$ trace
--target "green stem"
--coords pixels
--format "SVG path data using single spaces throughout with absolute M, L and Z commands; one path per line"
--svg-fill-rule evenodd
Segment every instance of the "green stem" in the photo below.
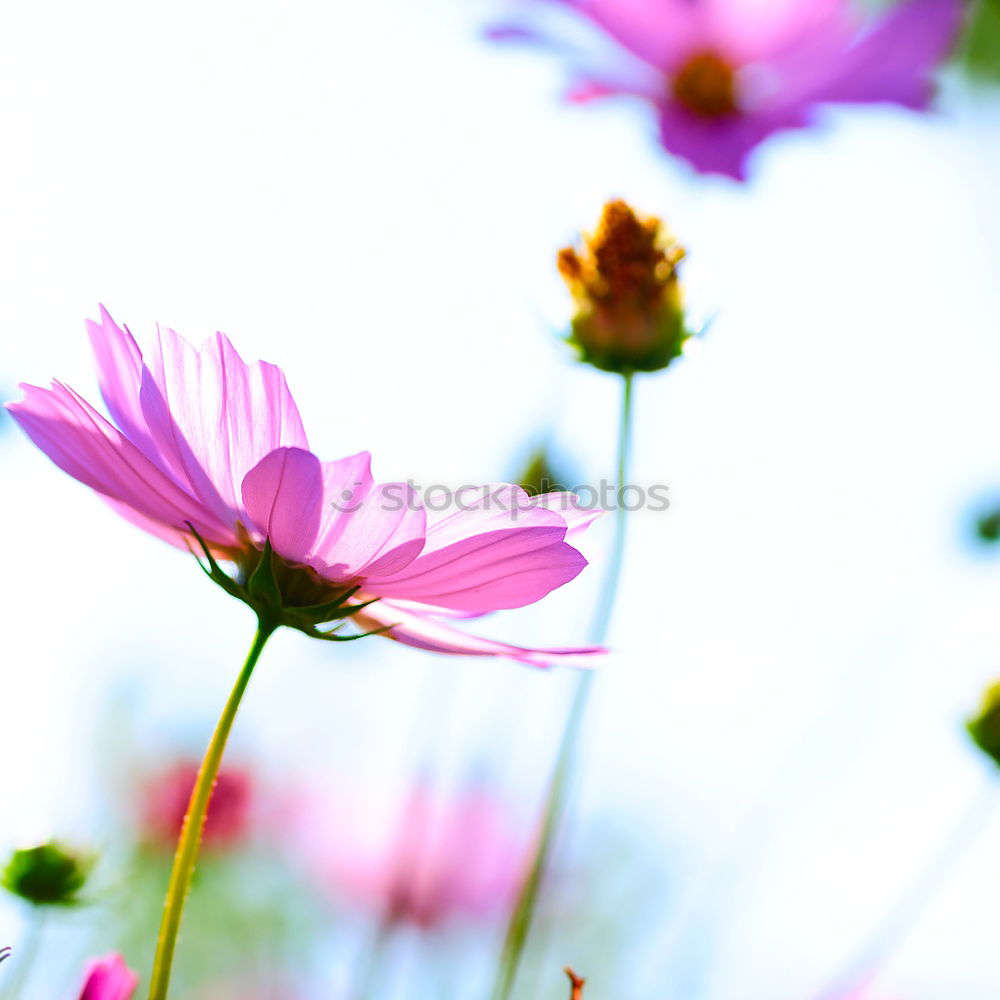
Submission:
M 229 735 L 252 673 L 267 641 L 276 629 L 275 625 L 260 620 L 252 646 L 210 741 L 193 789 L 179 839 L 167 892 L 157 945 L 150 985 L 149 1000 L 166 1000 L 172 964 L 183 911 L 196 867 L 206 815 Z
M 492 994 L 493 1000 L 508 1000 L 513 990 L 534 916 L 542 883 L 549 865 L 556 835 L 563 819 L 570 779 L 573 773 L 582 726 L 594 681 L 594 673 L 588 670 L 580 673 L 558 751 L 544 809 L 542 825 L 533 860 L 515 906 L 505 937 L 498 976 Z M 618 502 L 615 509 L 614 535 L 610 559 L 592 627 L 591 641 L 597 644 L 604 643 L 612 618 L 624 560 L 627 519 L 620 492 L 627 480 L 632 434 L 633 398 L 633 376 L 627 373 L 623 379 L 623 387 L 617 467 Z

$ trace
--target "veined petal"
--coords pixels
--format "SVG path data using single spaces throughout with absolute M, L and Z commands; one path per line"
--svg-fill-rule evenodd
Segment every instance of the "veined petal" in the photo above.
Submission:
M 305 563 L 314 545 L 321 520 L 324 496 L 321 463 L 311 452 L 296 448 L 278 448 L 262 459 L 244 478 L 241 489 L 243 505 L 252 523 L 262 538 L 268 538 L 275 552 L 291 562 Z
M 362 628 L 371 629 L 389 627 L 388 637 L 407 645 L 433 652 L 457 655 L 506 657 L 538 668 L 559 665 L 588 667 L 594 666 L 607 651 L 601 647 L 588 647 L 537 649 L 521 647 L 480 637 L 471 636 L 427 616 L 399 607 L 388 601 L 380 601 L 354 616 L 353 620 Z
M 475 534 L 515 528 L 532 527 L 565 527 L 565 520 L 555 512 L 546 510 L 544 505 L 537 505 L 534 498 L 518 485 L 504 483 L 464 488 L 449 498 L 452 511 L 429 516 L 425 554 L 444 548 L 458 541 L 462 541 Z M 432 498 L 428 496 L 427 501 L 428 506 Z
M 236 539 L 231 525 L 221 522 L 213 513 L 169 478 L 88 403 L 66 386 L 55 381 L 51 390 L 23 384 L 24 401 L 8 405 L 8 410 L 32 440 L 62 470 L 106 497 L 126 505 L 140 516 L 184 533 L 189 520 L 205 539 L 221 547 L 236 545 Z
M 248 366 L 221 332 L 196 349 L 172 330 L 161 329 L 154 349 L 147 358 L 140 391 L 141 407 L 155 445 L 179 481 L 216 510 L 220 518 L 238 519 L 241 509 L 241 490 L 244 477 L 260 460 L 279 447 L 309 448 L 296 405 L 279 368 L 261 361 Z
M 566 525 L 514 528 L 476 534 L 446 547 L 420 556 L 401 572 L 389 577 L 366 577 L 365 588 L 381 596 L 395 597 L 473 614 L 520 607 L 533 603 L 577 576 L 588 563 L 581 553 L 565 542 Z
M 98 368 L 101 393 L 112 419 L 127 438 L 155 462 L 157 452 L 152 443 L 140 403 L 140 392 L 143 364 L 142 353 L 128 329 L 117 325 L 102 304 L 100 308 L 101 319 L 100 323 L 87 319 L 86 326 Z
M 580 498 L 574 493 L 566 491 L 558 491 L 539 495 L 532 498 L 531 505 L 560 513 L 568 529 L 566 538 L 570 539 L 581 533 L 605 512 L 599 508 L 588 508 L 581 505 Z
M 399 573 L 412 563 L 424 548 L 426 532 L 426 514 L 415 490 L 406 483 L 390 483 L 369 487 L 362 498 L 344 497 L 348 491 L 340 489 L 338 484 L 326 498 L 327 505 L 338 507 L 339 518 L 334 529 L 328 532 L 318 542 L 311 564 L 324 576 L 336 580 L 346 580 L 360 575 L 379 577 Z M 338 477 L 331 474 L 330 481 L 335 482 Z

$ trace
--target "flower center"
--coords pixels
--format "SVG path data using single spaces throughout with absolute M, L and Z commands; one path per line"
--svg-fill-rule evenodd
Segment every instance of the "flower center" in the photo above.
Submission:
M 722 118 L 738 112 L 735 72 L 729 64 L 710 51 L 693 56 L 683 65 L 674 77 L 672 84 L 673 96 L 690 111 L 707 118 Z

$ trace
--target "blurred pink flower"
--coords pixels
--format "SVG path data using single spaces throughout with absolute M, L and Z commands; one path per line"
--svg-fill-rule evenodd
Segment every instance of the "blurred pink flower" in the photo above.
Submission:
M 26 433 L 61 469 L 99 493 L 122 517 L 181 548 L 193 546 L 192 527 L 218 557 L 234 562 L 244 579 L 259 561 L 266 538 L 284 564 L 284 595 L 296 605 L 322 604 L 359 586 L 352 603 L 381 598 L 355 619 L 365 628 L 389 627 L 389 638 L 434 652 L 507 657 L 537 665 L 593 658 L 596 648 L 529 649 L 466 635 L 440 619 L 470 617 L 531 604 L 575 577 L 587 562 L 567 539 L 592 521 L 597 512 L 581 509 L 570 493 L 531 498 L 512 484 L 465 491 L 448 513 L 432 515 L 409 483 L 374 484 L 367 451 L 335 462 L 322 462 L 310 452 L 299 413 L 280 369 L 262 362 L 247 366 L 221 332 L 196 349 L 172 330 L 160 329 L 151 353 L 144 356 L 127 329 L 119 327 L 102 307 L 101 321 L 88 323 L 104 398 L 115 427 L 69 387 L 55 381 L 50 390 L 24 384 L 25 399 L 7 407 Z
M 198 763 L 182 761 L 151 778 L 141 791 L 139 818 L 143 840 L 172 851 L 177 842 L 198 772 Z M 208 848 L 231 848 L 245 838 L 249 832 L 254 795 L 253 781 L 248 771 L 225 766 L 220 770 L 211 798 L 203 831 L 202 843 Z
M 582 54 L 547 37 L 530 22 L 498 27 L 490 33 L 496 39 L 540 41 L 569 54 L 575 78 L 568 97 L 576 103 L 616 95 L 631 95 L 650 102 L 657 112 L 661 142 L 668 151 L 690 162 L 698 171 L 745 179 L 747 156 L 760 142 L 778 130 L 809 126 L 816 106 L 833 103 L 891 103 L 922 110 L 931 100 L 933 71 L 952 51 L 963 15 L 963 0 L 905 0 L 882 16 L 864 19 L 849 0 L 525 0 L 531 7 L 542 3 L 570 8 L 611 41 L 604 59 L 598 51 Z
M 105 958 L 91 962 L 87 968 L 85 981 L 79 1000 L 131 1000 L 138 983 L 138 978 L 126 965 L 122 957 L 118 955 L 112 955 Z
M 309 853 L 314 855 L 318 869 L 327 873 L 335 889 L 379 916 L 388 924 L 412 924 L 426 930 L 441 927 L 455 920 L 487 920 L 507 909 L 515 897 L 529 845 L 517 832 L 510 811 L 484 787 L 470 786 L 441 801 L 428 788 L 419 783 L 411 792 L 399 821 L 373 835 L 362 836 L 356 831 L 345 834 L 343 817 L 308 832 Z

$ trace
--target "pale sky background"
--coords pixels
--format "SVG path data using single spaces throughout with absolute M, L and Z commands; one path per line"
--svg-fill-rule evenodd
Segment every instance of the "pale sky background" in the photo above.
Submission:
M 663 920 L 634 930 L 635 982 L 593 982 L 598 997 L 808 1000 L 857 949 L 982 786 L 997 782 L 964 741 L 961 722 L 1000 667 L 1000 564 L 965 544 L 970 507 L 1000 485 L 998 434 L 1000 197 L 1000 103 L 952 83 L 934 117 L 863 108 L 827 115 L 822 130 L 779 137 L 757 154 L 750 186 L 695 177 L 657 149 L 645 113 L 624 103 L 577 111 L 559 105 L 560 68 L 548 59 L 478 41 L 493 7 L 469 2 L 19 4 L 0 18 L 0 277 L 5 315 L 0 386 L 58 377 L 97 399 L 83 323 L 101 301 L 142 340 L 160 320 L 196 340 L 222 328 L 247 358 L 262 356 L 285 368 L 317 453 L 331 458 L 370 448 L 377 477 L 458 484 L 506 478 L 546 427 L 589 481 L 612 475 L 617 391 L 613 378 L 574 367 L 556 335 L 568 312 L 552 256 L 616 194 L 668 220 L 688 248 L 691 306 L 717 322 L 681 365 L 639 383 L 635 481 L 670 484 L 671 510 L 634 518 L 622 599 L 590 721 L 581 819 L 620 824 L 640 842 L 619 864 L 666 872 L 677 896 L 647 899 Z M 53 833 L 99 840 L 94 753 L 112 695 L 125 700 L 138 730 L 200 749 L 250 640 L 249 614 L 204 580 L 190 559 L 137 532 L 47 462 L 8 423 L 0 440 L 4 542 L 0 850 Z M 530 805 L 545 776 L 570 679 L 500 662 L 440 660 L 377 640 L 333 648 L 291 634 L 278 636 L 255 677 L 235 739 L 281 768 L 394 791 L 430 743 L 443 767 L 484 760 Z M 999 976 L 1000 808 L 942 894 L 886 967 L 881 982 L 887 1000 L 992 1000 Z M 583 638 L 610 526 L 599 526 L 589 548 L 596 568 L 541 605 L 482 625 L 524 643 L 571 644 Z M 18 908 L 1 902 L 0 945 L 19 938 Z M 697 989 L 675 985 L 704 953 Z M 676 932 L 678 898 L 695 919 Z M 727 854 L 739 830 L 751 842 Z

